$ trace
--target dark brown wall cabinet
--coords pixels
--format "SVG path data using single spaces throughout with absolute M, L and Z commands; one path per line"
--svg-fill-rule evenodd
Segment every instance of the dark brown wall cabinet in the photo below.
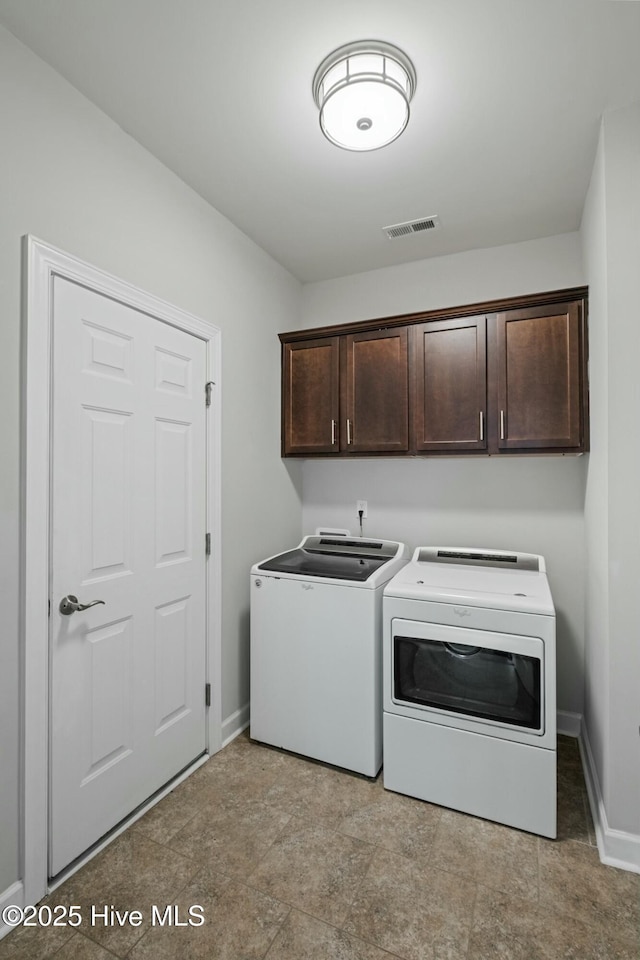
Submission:
M 283 353 L 283 455 L 468 455 L 524 453 L 578 453 L 588 449 L 588 398 L 586 320 L 587 289 L 573 289 L 363 323 L 281 334 Z
M 344 341 L 344 354 L 342 368 L 342 381 L 344 393 L 345 430 L 340 432 L 341 449 L 348 453 L 401 453 L 409 450 L 408 413 L 409 409 L 407 328 L 367 332 L 345 336 Z
M 486 319 L 482 317 L 437 321 L 415 325 L 412 329 L 413 340 L 414 422 L 415 449 L 420 452 L 437 451 L 450 452 L 487 449 L 485 428 L 486 408 Z
M 338 452 L 337 431 L 339 412 L 339 337 L 327 337 L 322 339 L 290 343 L 285 343 L 283 347 L 283 370 L 285 389 L 283 393 L 283 433 L 287 438 L 286 453 L 311 455 Z
M 498 445 L 501 450 L 531 448 L 576 448 L 581 446 L 580 325 L 580 312 L 578 303 L 566 303 L 543 308 L 506 311 L 496 316 L 497 352 L 497 400 L 499 411 L 499 432 Z

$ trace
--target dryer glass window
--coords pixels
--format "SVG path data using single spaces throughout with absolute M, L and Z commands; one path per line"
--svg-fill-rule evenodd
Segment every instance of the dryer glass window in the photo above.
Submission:
M 542 664 L 540 658 L 485 647 L 400 636 L 395 636 L 393 649 L 394 667 L 394 700 L 535 730 L 541 730 L 541 676 Z

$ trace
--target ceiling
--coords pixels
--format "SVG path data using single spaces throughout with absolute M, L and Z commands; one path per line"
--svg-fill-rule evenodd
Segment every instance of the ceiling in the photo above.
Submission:
M 578 229 L 595 152 L 601 113 L 640 99 L 640 3 L 619 0 L 249 0 L 0 0 L 0 22 L 58 71 L 125 130 L 302 281 L 321 280 L 423 258 L 558 234 Z M 408 128 L 397 142 L 372 153 L 352 153 L 335 148 L 321 135 L 310 86 L 317 65 L 332 49 L 354 39 L 383 39 L 401 47 L 415 63 L 418 80 Z M 436 214 L 441 218 L 441 229 L 388 241 L 382 226 Z

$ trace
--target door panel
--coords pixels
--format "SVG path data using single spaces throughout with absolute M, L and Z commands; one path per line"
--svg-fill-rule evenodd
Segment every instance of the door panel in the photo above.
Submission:
M 156 608 L 155 626 L 156 638 L 156 734 L 160 733 L 167 725 L 180 719 L 188 709 L 189 642 L 190 632 L 190 598 L 184 597 Z
M 157 547 L 156 563 L 160 565 L 190 560 L 191 508 L 190 490 L 192 486 L 191 467 L 192 461 L 190 424 L 173 422 L 156 419 L 156 454 L 155 479 L 156 483 L 155 518 L 155 540 Z
M 414 420 L 415 448 L 420 451 L 486 450 L 487 444 L 485 425 L 486 399 L 486 321 L 484 316 L 423 323 L 413 328 L 413 364 L 415 391 Z
M 341 434 L 341 448 L 347 452 L 402 452 L 408 450 L 408 370 L 407 329 L 405 327 L 345 336 L 345 363 L 346 419 L 345 430 Z
M 339 337 L 330 337 L 325 339 L 285 344 L 283 348 L 283 408 L 282 441 L 283 455 L 338 452 L 339 382 Z
M 134 742 L 133 717 L 133 683 L 132 658 L 134 638 L 131 617 L 120 622 L 87 632 L 87 674 L 83 688 L 87 695 L 86 714 L 89 718 L 88 731 L 89 756 L 85 764 L 87 772 L 84 780 L 94 777 L 107 766 L 119 761 L 131 753 Z
M 84 354 L 84 372 L 93 374 L 97 376 L 115 378 L 131 382 L 132 354 L 132 345 L 130 337 L 99 326 L 86 320 L 82 320 L 82 331 Z
M 546 307 L 510 311 L 497 315 L 498 410 L 499 422 L 498 449 L 516 448 L 579 447 L 581 440 L 580 343 L 580 321 L 578 304 L 574 302 Z
M 191 360 L 187 357 L 183 357 L 166 350 L 156 347 L 156 388 L 165 392 L 175 393 L 188 398 L 192 396 Z
M 84 583 L 107 576 L 131 571 L 131 496 L 132 421 L 129 414 L 83 407 L 84 426 L 81 442 L 88 454 L 83 463 L 84 471 L 82 490 L 84 542 L 87 549 Z
M 54 307 L 51 664 L 50 874 L 60 871 L 205 750 L 205 488 L 206 420 L 204 394 L 197 387 L 206 381 L 206 347 L 201 340 L 70 281 L 55 278 Z M 99 599 L 105 603 L 63 617 L 58 608 L 61 597 L 73 593 L 83 603 Z

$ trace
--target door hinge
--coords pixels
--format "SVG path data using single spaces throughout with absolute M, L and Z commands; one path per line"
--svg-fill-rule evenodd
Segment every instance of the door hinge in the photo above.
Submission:
M 208 531 L 205 536 L 205 552 L 206 556 L 211 556 L 211 535 Z
M 215 381 L 208 381 L 205 385 L 206 406 L 209 407 L 211 404 L 212 387 L 215 385 Z
M 51 601 L 49 598 L 48 603 L 48 617 L 50 617 L 51 613 Z
M 211 684 L 206 682 L 205 687 L 205 706 L 210 708 L 211 704 Z

